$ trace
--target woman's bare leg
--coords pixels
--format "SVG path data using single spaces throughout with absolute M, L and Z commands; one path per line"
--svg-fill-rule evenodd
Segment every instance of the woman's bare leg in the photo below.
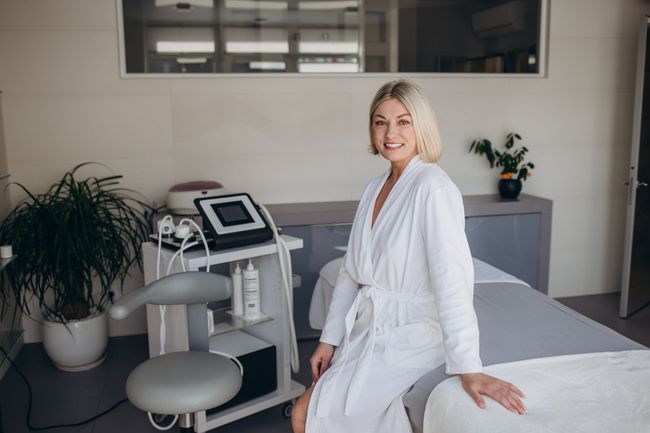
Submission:
M 304 433 L 306 424 L 307 412 L 310 399 L 313 391 L 314 385 L 311 385 L 297 400 L 291 412 L 291 424 L 293 433 Z

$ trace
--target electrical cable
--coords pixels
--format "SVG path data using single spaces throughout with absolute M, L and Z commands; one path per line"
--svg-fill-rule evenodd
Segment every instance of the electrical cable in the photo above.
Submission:
M 173 219 L 171 215 L 166 215 L 163 219 L 159 221 L 158 228 L 158 245 L 156 267 L 156 280 L 160 279 L 160 265 L 162 249 L 162 236 L 163 238 L 162 228 L 166 222 L 171 222 L 173 230 Z M 165 353 L 166 331 L 165 315 L 166 313 L 166 305 L 159 305 L 160 317 L 160 347 L 159 354 L 161 355 Z
M 165 431 L 169 430 L 175 425 L 177 420 L 178 420 L 178 415 L 174 415 L 174 417 L 172 421 L 166 426 L 161 426 L 154 420 L 154 416 L 151 412 L 147 412 L 148 417 L 150 422 L 154 428 L 160 431 Z
M 210 348 L 210 353 L 211 353 L 225 357 L 236 363 L 239 368 L 241 376 L 245 375 L 244 374 L 244 368 L 239 359 L 232 355 L 227 353 L 218 351 L 211 349 Z
M 300 368 L 299 365 L 299 354 L 297 345 L 297 341 L 293 316 L 293 303 L 292 270 L 289 248 L 283 238 L 281 237 L 269 212 L 263 204 L 259 206 L 266 216 L 273 233 L 278 249 L 278 260 L 280 268 L 283 285 L 285 292 L 285 297 L 287 304 L 288 320 L 290 335 L 290 358 L 291 368 L 294 373 L 298 373 Z
M 166 338 L 166 324 L 165 320 L 166 312 L 166 305 L 159 305 L 160 317 L 160 344 L 159 355 L 165 354 Z
M 174 261 L 180 256 L 181 266 L 182 271 L 186 272 L 183 254 L 185 250 L 199 244 L 198 241 L 189 242 L 191 236 L 184 238 L 179 249 L 171 257 L 166 270 L 166 276 L 170 275 Z M 160 305 L 160 346 L 159 355 L 164 355 L 166 352 L 165 348 L 166 344 L 166 324 L 165 320 L 166 310 L 166 305 Z M 210 272 L 210 256 L 208 243 L 201 229 L 196 222 L 188 218 L 184 218 L 179 222 L 179 226 L 184 223 L 188 223 L 194 226 L 198 231 L 205 248 L 206 256 L 206 271 Z M 160 426 L 154 419 L 152 412 L 147 412 L 149 421 L 154 428 L 160 431 L 166 431 L 171 429 L 176 423 L 179 415 L 175 415 L 172 421 L 167 426 Z M 159 229 L 156 274 L 156 279 L 160 279 L 160 265 L 162 246 L 162 235 Z M 162 225 L 167 219 L 173 222 L 171 215 L 166 215 L 161 222 Z M 243 376 L 243 367 L 239 361 L 235 359 L 235 361 L 238 365 Z
M 182 250 L 188 248 L 198 245 L 198 242 L 192 242 L 186 243 L 187 239 L 189 239 L 190 238 L 186 238 L 181 244 L 181 248 L 174 253 L 171 258 L 169 263 L 168 263 L 166 275 L 168 275 L 171 273 L 171 269 L 173 264 L 176 259 L 180 255 Z M 186 272 L 186 269 L 184 261 L 181 261 L 181 268 L 183 272 Z
M 156 272 L 156 279 L 160 279 L 160 266 L 162 246 L 162 238 L 163 234 L 161 229 L 166 222 L 171 222 L 173 231 L 173 219 L 171 215 L 166 215 L 163 219 L 159 221 L 158 226 L 158 249 L 157 253 Z
M 9 356 L 9 355 L 1 345 L 0 349 L 4 355 L 5 359 L 9 361 L 11 365 L 16 371 L 25 383 L 28 391 L 28 408 L 26 416 L 26 425 L 30 430 L 41 431 L 64 427 L 74 427 L 89 423 L 107 414 L 120 405 L 128 401 L 126 398 L 117 402 L 108 409 L 86 420 L 69 424 L 62 424 L 40 427 L 36 427 L 32 425 L 30 420 L 31 416 L 33 395 L 32 389 L 30 384 L 26 377 Z
M 195 221 L 189 218 L 185 218 L 180 221 L 179 225 L 184 224 L 182 223 L 187 222 L 194 226 L 198 232 L 204 245 L 206 257 L 206 272 L 210 272 L 210 266 L 211 268 L 210 259 L 210 255 L 209 246 L 202 229 Z M 181 261 L 183 261 L 183 249 L 181 245 Z
M 183 257 L 183 251 L 198 244 L 199 243 L 194 241 L 188 243 L 190 237 L 186 237 L 182 242 L 180 248 L 172 256 L 168 264 L 166 271 L 166 275 L 169 276 L 174 262 L 180 255 L 181 265 L 182 272 L 186 272 L 185 263 Z M 165 315 L 166 309 L 166 305 L 159 305 L 161 318 L 160 333 L 160 349 L 159 354 L 161 355 L 165 354 L 166 332 Z M 207 248 L 207 242 L 201 232 L 202 239 Z M 209 254 L 207 259 L 208 271 L 210 264 Z M 161 246 L 159 246 L 158 254 L 160 254 Z
M 190 236 L 182 240 L 181 247 L 172 256 L 168 264 L 166 271 L 166 276 L 170 275 L 173 264 L 177 257 L 181 256 L 181 268 L 183 272 L 187 272 L 183 258 L 183 251 L 188 248 L 198 245 L 198 242 L 189 242 Z M 166 326 L 165 319 L 166 305 L 159 305 L 160 313 L 160 318 L 161 322 L 160 327 L 160 348 L 159 355 L 165 354 L 166 336 Z M 210 262 L 209 255 L 207 261 L 209 271 Z M 207 247 L 207 241 L 205 241 L 205 237 L 203 237 L 205 244 Z M 160 254 L 161 246 L 159 246 L 158 254 Z

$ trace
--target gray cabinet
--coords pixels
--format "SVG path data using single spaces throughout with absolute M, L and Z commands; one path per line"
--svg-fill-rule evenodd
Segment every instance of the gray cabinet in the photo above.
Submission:
M 473 256 L 505 271 L 521 279 L 543 293 L 548 295 L 548 282 L 550 251 L 552 207 L 552 201 L 547 199 L 525 194 L 520 195 L 518 200 L 503 200 L 495 193 L 494 195 L 474 195 L 464 196 L 466 219 L 466 232 Z

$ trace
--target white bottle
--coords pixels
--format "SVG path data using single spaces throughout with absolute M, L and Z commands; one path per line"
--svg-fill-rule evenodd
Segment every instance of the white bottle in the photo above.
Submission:
M 244 316 L 248 318 L 254 318 L 260 315 L 261 310 L 260 307 L 260 296 L 259 275 L 259 271 L 255 269 L 250 258 L 249 263 L 243 273 Z
M 237 262 L 234 271 L 231 276 L 233 289 L 231 302 L 232 314 L 236 316 L 240 316 L 244 313 L 243 305 L 242 274 L 241 269 L 239 266 L 239 262 Z

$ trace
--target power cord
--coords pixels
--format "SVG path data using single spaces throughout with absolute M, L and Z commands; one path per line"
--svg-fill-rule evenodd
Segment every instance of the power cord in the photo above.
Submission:
M 17 366 L 2 346 L 0 346 L 0 349 L 4 355 L 6 360 L 10 362 L 11 365 L 21 377 L 27 386 L 28 392 L 28 410 L 26 416 L 26 425 L 31 430 L 40 431 L 64 427 L 74 427 L 89 423 L 107 414 L 120 405 L 128 401 L 126 398 L 117 402 L 108 409 L 86 420 L 75 423 L 67 424 L 63 424 L 41 427 L 36 427 L 32 425 L 30 420 L 32 407 L 32 391 L 30 383 L 22 372 Z
M 193 220 L 188 218 L 184 218 L 179 222 L 178 226 L 174 227 L 173 219 L 171 215 L 167 215 L 159 222 L 158 237 L 158 244 L 156 266 L 156 280 L 160 279 L 160 268 L 162 248 L 162 239 L 164 234 L 169 234 L 179 227 L 184 225 L 193 226 L 197 231 L 204 245 L 206 257 L 206 272 L 210 272 L 210 255 L 208 242 L 200 226 Z M 169 261 L 166 271 L 167 276 L 171 274 L 171 269 L 176 259 L 180 254 L 181 267 L 183 272 L 187 272 L 183 256 L 185 250 L 194 246 L 198 245 L 198 241 L 189 241 L 193 236 L 187 236 L 183 240 L 179 249 L 174 253 Z M 160 350 L 159 355 L 164 355 L 166 352 L 165 348 L 166 340 L 166 325 L 165 318 L 167 305 L 159 305 L 160 317 Z M 178 415 L 174 415 L 171 421 L 165 426 L 161 426 L 157 415 L 147 411 L 148 418 L 153 427 L 160 431 L 167 431 L 174 427 L 179 417 Z M 243 368 L 240 362 L 235 358 L 234 360 L 238 364 L 243 376 Z
M 278 251 L 278 260 L 281 273 L 281 279 L 285 293 L 285 297 L 287 305 L 288 319 L 290 335 L 290 362 L 291 368 L 294 373 L 298 373 L 300 369 L 300 362 L 295 327 L 293 311 L 292 267 L 289 247 L 279 233 L 270 213 L 264 205 L 258 205 L 265 215 L 273 233 L 274 238 L 276 242 Z

